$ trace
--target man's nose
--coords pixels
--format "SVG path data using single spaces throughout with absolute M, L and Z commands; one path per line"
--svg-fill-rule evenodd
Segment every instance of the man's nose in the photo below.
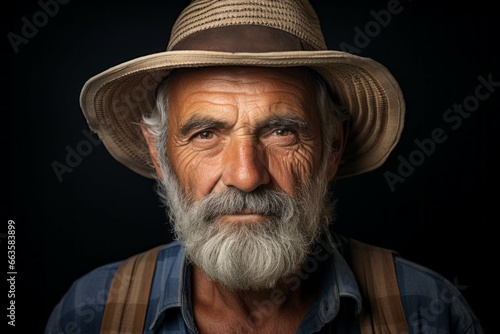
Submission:
M 225 186 L 233 186 L 245 192 L 250 192 L 262 185 L 270 182 L 270 176 L 268 170 L 266 154 L 262 147 L 249 138 L 233 141 L 226 146 L 224 154 L 222 181 Z

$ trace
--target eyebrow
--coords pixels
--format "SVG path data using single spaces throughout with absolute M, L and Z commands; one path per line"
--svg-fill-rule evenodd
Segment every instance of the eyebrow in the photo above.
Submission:
M 292 115 L 285 115 L 281 116 L 273 116 L 259 123 L 260 127 L 268 126 L 273 128 L 286 127 L 290 127 L 302 130 L 306 130 L 310 129 L 310 125 L 306 122 L 301 119 L 296 117 Z
M 255 128 L 262 129 L 267 127 L 276 128 L 293 128 L 307 133 L 311 128 L 309 123 L 293 115 L 281 115 L 279 116 L 271 116 L 256 123 Z M 186 121 L 180 128 L 180 132 L 181 136 L 187 136 L 192 132 L 197 130 L 214 128 L 221 129 L 227 129 L 231 127 L 227 122 L 221 121 L 209 116 L 194 116 Z
M 209 116 L 194 116 L 186 121 L 180 128 L 180 133 L 182 136 L 186 136 L 190 133 L 195 130 L 201 129 L 216 128 L 228 128 L 229 124 L 225 122 L 219 121 Z

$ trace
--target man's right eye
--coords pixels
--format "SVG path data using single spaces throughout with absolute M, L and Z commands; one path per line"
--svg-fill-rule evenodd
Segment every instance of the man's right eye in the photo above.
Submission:
M 216 147 L 220 141 L 220 139 L 216 132 L 211 130 L 203 130 L 193 134 L 190 138 L 190 142 L 192 146 L 198 149 L 204 150 L 205 149 L 210 149 Z

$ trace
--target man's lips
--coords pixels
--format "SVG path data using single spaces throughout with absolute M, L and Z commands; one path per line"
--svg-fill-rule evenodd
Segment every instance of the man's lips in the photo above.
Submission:
M 238 222 L 242 222 L 249 221 L 254 222 L 268 218 L 270 216 L 269 214 L 250 212 L 252 211 L 245 211 L 241 212 L 238 212 L 223 214 L 219 216 L 220 221 L 234 220 Z

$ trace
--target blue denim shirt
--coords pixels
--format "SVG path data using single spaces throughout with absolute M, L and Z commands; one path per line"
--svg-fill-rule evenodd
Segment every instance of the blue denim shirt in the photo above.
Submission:
M 287 281 L 293 288 L 312 278 L 320 285 L 320 293 L 302 321 L 297 333 L 360 333 L 358 318 L 361 308 L 361 295 L 353 273 L 348 265 L 345 242 L 342 237 L 334 236 L 336 247 L 321 238 L 314 253 L 308 260 L 301 273 Z M 407 322 L 409 333 L 484 333 L 478 320 L 464 298 L 453 284 L 437 273 L 400 257 L 395 257 L 395 265 L 401 298 Z M 198 333 L 193 314 L 190 292 L 191 265 L 187 262 L 183 247 L 175 241 L 166 245 L 160 250 L 153 280 L 144 333 Z M 113 276 L 121 262 L 116 262 L 96 269 L 74 282 L 53 311 L 47 323 L 45 334 L 68 333 L 95 334 L 99 333 L 107 296 Z M 263 306 L 262 311 L 252 315 L 257 322 L 267 316 Z

